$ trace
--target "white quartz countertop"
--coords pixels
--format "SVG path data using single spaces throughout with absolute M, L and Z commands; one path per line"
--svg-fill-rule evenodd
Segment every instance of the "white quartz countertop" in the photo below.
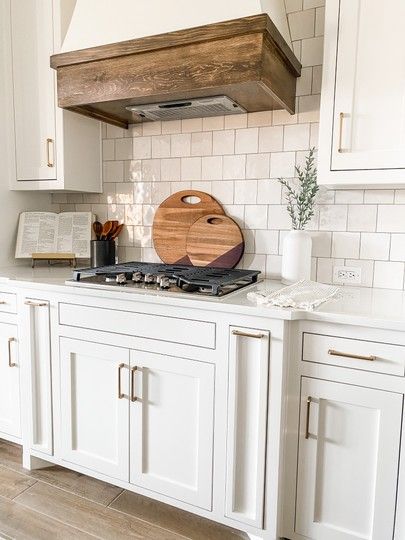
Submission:
M 73 269 L 65 267 L 39 267 L 32 269 L 25 266 L 0 268 L 0 290 L 6 291 L 11 288 L 34 289 L 57 293 L 108 298 L 116 298 L 124 300 L 193 308 L 288 320 L 313 320 L 405 331 L 405 293 L 401 291 L 369 288 L 342 287 L 339 297 L 328 301 L 311 312 L 282 308 L 258 306 L 247 298 L 247 292 L 264 289 L 277 289 L 283 286 L 280 282 L 266 280 L 221 298 L 211 297 L 198 297 L 190 295 L 164 292 L 139 292 L 129 289 L 99 289 L 66 285 L 65 281 L 71 278 Z

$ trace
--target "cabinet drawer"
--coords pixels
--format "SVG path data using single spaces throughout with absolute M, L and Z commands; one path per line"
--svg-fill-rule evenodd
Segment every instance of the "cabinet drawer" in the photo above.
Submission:
M 16 296 L 15 294 L 2 292 L 0 290 L 0 312 L 11 313 L 17 313 L 17 307 Z
M 347 338 L 333 336 L 303 333 L 303 352 L 302 359 L 303 361 L 327 364 L 342 367 L 369 371 L 400 376 L 404 376 L 405 348 L 404 346 Z
M 216 333 L 216 323 L 143 313 L 114 310 L 89 306 L 84 306 L 62 303 L 59 306 L 59 324 L 68 326 L 108 332 L 144 338 L 170 342 L 210 349 L 215 349 Z

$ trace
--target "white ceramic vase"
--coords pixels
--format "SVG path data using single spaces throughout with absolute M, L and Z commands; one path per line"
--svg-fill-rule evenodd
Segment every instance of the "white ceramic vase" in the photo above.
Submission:
M 311 265 L 312 243 L 312 239 L 309 233 L 304 230 L 291 230 L 286 236 L 283 244 L 282 267 L 281 281 L 285 284 L 290 284 L 305 279 L 310 279 L 311 275 Z

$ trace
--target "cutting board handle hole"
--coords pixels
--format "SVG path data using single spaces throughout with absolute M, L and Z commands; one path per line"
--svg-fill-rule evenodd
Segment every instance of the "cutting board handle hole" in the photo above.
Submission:
M 201 198 L 200 198 L 196 196 L 185 196 L 181 199 L 183 203 L 193 205 L 201 203 Z
M 208 218 L 207 221 L 209 224 L 214 225 L 220 224 L 224 221 L 220 218 L 216 217 L 210 217 L 212 218 Z

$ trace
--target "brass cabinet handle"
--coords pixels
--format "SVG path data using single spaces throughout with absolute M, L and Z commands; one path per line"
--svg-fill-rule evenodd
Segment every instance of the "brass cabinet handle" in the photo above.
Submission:
M 53 139 L 49 138 L 47 140 L 47 166 L 51 168 L 54 167 L 54 147 L 53 145 L 54 143 Z M 51 157 L 51 153 L 50 148 L 52 144 L 52 160 Z
M 354 354 L 346 353 L 338 351 L 331 349 L 328 350 L 328 355 L 333 356 L 338 356 L 340 357 L 354 359 L 368 361 L 374 361 L 378 358 L 376 356 L 372 355 L 367 356 Z
M 8 364 L 10 368 L 15 367 L 16 367 L 17 364 L 13 362 L 12 363 L 11 354 L 11 343 L 17 341 L 16 338 L 12 337 L 8 339 Z
M 131 402 L 135 402 L 139 399 L 135 396 L 135 374 L 139 367 L 135 366 L 131 368 Z
M 307 401 L 306 420 L 305 435 L 305 439 L 309 439 L 309 432 L 310 414 L 310 408 L 312 400 L 312 396 L 308 396 Z
M 48 303 L 46 302 L 35 302 L 30 300 L 26 300 L 24 303 L 26 305 L 32 307 L 44 307 L 48 305 Z
M 233 330 L 232 333 L 234 335 L 243 337 L 247 337 L 257 339 L 261 339 L 265 337 L 266 337 L 266 335 L 261 333 L 262 334 L 257 334 L 249 333 L 237 330 Z
M 122 393 L 121 380 L 121 372 L 125 365 L 126 364 L 122 363 L 118 366 L 118 399 L 122 399 L 124 398 L 124 394 Z
M 339 139 L 338 152 L 341 153 L 343 152 L 342 144 L 343 132 L 343 125 L 344 113 L 342 112 L 340 112 L 339 117 Z
M 4 305 L 8 303 L 4 300 L 1 300 L 0 303 L 0 305 Z

